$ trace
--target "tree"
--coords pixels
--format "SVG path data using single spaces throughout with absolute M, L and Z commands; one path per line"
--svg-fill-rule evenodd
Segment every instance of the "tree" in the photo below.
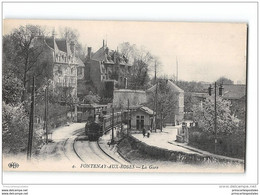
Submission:
M 132 45 L 128 42 L 124 42 L 119 45 L 119 51 L 130 61 L 128 62 L 134 65 L 132 65 L 130 74 L 128 76 L 128 85 L 130 89 L 146 89 L 150 80 L 149 73 L 152 69 L 153 71 L 152 65 L 154 65 L 154 56 L 148 51 L 144 48 L 142 46 L 139 50 L 136 46 L 137 45 Z M 158 58 L 157 57 L 157 62 L 159 62 Z
M 156 111 L 156 99 L 157 101 L 157 119 L 161 118 L 160 117 L 161 114 L 162 116 L 162 123 L 164 124 L 165 119 L 168 117 L 172 117 L 175 115 L 175 111 L 177 107 L 177 97 L 176 95 L 167 84 L 167 80 L 159 78 L 158 81 L 157 96 L 156 98 L 156 93 L 157 92 L 153 91 L 152 95 L 148 96 L 149 97 L 148 101 L 147 106 L 153 110 Z
M 216 81 L 217 83 L 228 84 L 234 84 L 234 81 L 231 80 L 223 76 L 221 77 Z
M 183 81 L 179 80 L 181 81 L 173 81 L 175 84 L 186 92 L 204 92 L 205 88 L 203 84 L 201 82 L 191 81 Z
M 85 45 L 84 47 L 79 41 L 80 34 L 79 34 L 78 30 L 70 28 L 71 27 L 67 27 L 63 28 L 60 28 L 59 30 L 61 38 L 67 39 L 68 43 L 74 42 L 75 46 L 75 52 L 76 56 L 80 58 L 83 62 L 84 61 L 87 53 L 87 49 Z
M 129 77 L 129 87 L 132 89 L 145 89 L 150 79 L 148 73 L 148 64 L 140 60 L 135 60 L 133 66 L 131 68 L 131 73 Z
M 193 116 L 195 121 L 197 121 L 203 132 L 215 134 L 214 126 L 215 114 L 214 97 L 209 97 L 201 104 L 203 105 L 195 105 L 193 108 Z M 230 111 L 231 103 L 231 102 L 220 97 L 217 97 L 217 106 L 216 104 L 217 110 L 217 133 L 229 134 L 234 132 L 237 128 L 238 123 L 238 119 L 235 117 L 231 115 L 231 109 Z
M 21 80 L 16 77 L 13 72 L 8 72 L 10 73 L 5 73 L 3 76 L 2 85 L 3 87 L 2 92 L 2 96 L 3 100 L 6 104 L 15 105 L 21 103 L 23 91 L 24 91 L 24 88 Z
M 136 50 L 136 46 L 134 45 L 132 45 L 128 42 L 124 42 L 118 45 L 120 46 L 118 48 L 119 50 L 126 59 L 130 60 L 129 64 L 130 63 L 133 63 L 134 57 L 134 53 Z
M 89 94 L 84 97 L 83 102 L 86 103 L 91 104 L 95 103 L 99 103 L 101 99 L 98 95 L 93 93 L 93 92 L 90 91 Z
M 43 52 L 43 44 L 37 44 L 41 42 L 36 42 L 37 38 L 43 36 L 44 32 L 43 28 L 33 25 L 27 25 L 25 26 L 21 26 L 13 31 L 10 35 L 4 36 L 3 41 L 4 68 L 3 67 L 4 73 L 9 72 L 14 73 L 16 77 L 22 81 L 24 89 L 23 93 L 22 100 L 25 100 L 25 95 L 28 88 L 29 90 L 28 82 L 31 80 L 32 76 L 38 77 L 38 76 L 42 75 L 44 71 L 41 67 L 46 68 L 48 66 L 42 66 L 39 62 L 40 57 Z M 41 71 L 38 70 L 41 68 Z
M 22 104 L 21 104 L 14 106 L 9 105 L 4 102 L 2 103 L 3 107 L 2 111 L 3 115 L 2 130 L 3 128 L 2 134 L 3 142 L 2 147 L 3 145 L 3 153 L 7 154 L 11 153 L 15 154 L 23 152 L 25 152 L 27 148 L 29 128 L 28 126 L 29 124 L 29 118 Z M 43 131 L 39 129 L 34 131 L 34 135 L 33 144 L 34 152 L 36 152 L 37 147 L 38 147 L 43 143 L 42 140 Z

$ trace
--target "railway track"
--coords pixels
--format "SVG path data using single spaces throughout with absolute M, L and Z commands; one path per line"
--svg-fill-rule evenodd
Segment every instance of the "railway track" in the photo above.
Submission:
M 63 150 L 62 148 L 65 157 L 72 163 L 95 163 L 116 164 L 122 164 L 114 158 L 103 150 L 95 140 L 95 142 L 91 142 L 86 140 L 82 141 L 83 140 L 78 140 L 78 137 L 81 135 L 82 131 L 78 131 L 77 134 L 71 137 L 66 139 L 63 144 Z

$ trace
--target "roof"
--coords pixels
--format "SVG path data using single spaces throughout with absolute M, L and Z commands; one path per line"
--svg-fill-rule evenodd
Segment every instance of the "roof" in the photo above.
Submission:
M 209 96 L 209 94 L 207 93 L 201 93 L 193 92 L 191 93 L 193 97 L 205 98 Z
M 180 88 L 175 84 L 171 81 L 170 80 L 166 80 L 168 88 L 169 86 L 170 88 L 173 92 L 181 93 L 185 93 L 183 92 L 185 91 Z M 146 91 L 148 92 L 154 92 L 156 89 L 156 85 L 153 86 Z
M 71 53 L 70 48 L 66 39 L 59 39 L 55 38 L 55 39 L 52 37 L 47 37 L 46 39 L 45 37 L 45 42 L 46 42 L 48 46 L 55 50 L 59 50 L 64 52 L 67 53 Z
M 104 46 L 94 53 L 94 54 L 91 58 L 91 59 L 99 61 L 102 61 L 107 64 L 116 64 L 125 65 L 129 65 L 128 62 L 127 58 L 123 55 L 116 51 L 110 50 L 109 52 L 109 48 L 105 46 Z
M 78 65 L 78 67 L 85 67 L 85 66 L 81 59 L 80 58 L 76 58 L 76 62 Z
M 246 96 L 246 85 L 238 85 L 228 84 L 224 84 L 223 87 L 224 88 L 223 93 L 223 98 L 230 99 L 240 99 L 245 96 Z
M 79 104 L 78 107 L 87 108 L 94 108 L 107 107 L 107 105 L 101 105 L 94 103 L 92 104 Z
M 149 115 L 153 115 L 155 112 L 151 109 L 145 106 L 139 105 L 135 106 L 130 106 L 129 109 L 132 110 L 140 110 L 148 114 Z
M 152 110 L 149 108 L 145 106 L 141 106 L 143 107 L 140 107 L 140 111 L 141 110 L 145 112 L 150 115 L 153 115 L 154 114 L 153 110 Z
M 94 53 L 94 54 L 91 58 L 98 61 L 104 61 L 106 63 L 114 64 L 114 63 L 110 55 L 108 54 L 106 54 L 106 49 L 109 49 L 106 47 L 101 47 L 98 51 Z
M 55 41 L 58 47 L 58 49 L 62 51 L 67 53 L 71 53 L 71 52 L 66 39 L 55 39 Z
M 246 85 L 241 85 L 227 84 L 223 84 L 223 95 L 222 97 L 226 99 L 240 99 L 246 96 Z M 208 96 L 208 92 L 206 93 L 193 93 L 191 94 L 195 97 L 206 98 Z M 213 95 L 214 93 L 214 87 L 212 93 Z

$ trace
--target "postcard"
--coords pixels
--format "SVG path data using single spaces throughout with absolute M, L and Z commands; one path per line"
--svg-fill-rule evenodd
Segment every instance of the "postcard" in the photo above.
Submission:
M 208 173 L 244 173 L 245 169 L 246 144 L 247 84 L 247 23 L 156 22 L 59 20 L 27 20 L 5 19 L 3 23 L 2 100 L 2 131 L 3 171 L 121 172 Z

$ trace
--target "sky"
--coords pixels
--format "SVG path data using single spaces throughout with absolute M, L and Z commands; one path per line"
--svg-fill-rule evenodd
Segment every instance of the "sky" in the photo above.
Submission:
M 43 26 L 51 33 L 52 30 L 59 31 L 60 28 L 69 27 L 78 31 L 80 36 L 79 40 L 82 44 L 92 48 L 93 53 L 103 45 L 103 39 L 107 40 L 107 46 L 114 51 L 120 43 L 127 42 L 134 44 L 138 47 L 143 47 L 159 58 L 161 62 L 162 66 L 160 71 L 160 75 L 176 75 L 176 65 L 178 61 L 178 80 L 214 82 L 221 76 L 227 77 L 237 83 L 237 80 L 245 85 L 246 79 L 246 41 L 247 27 L 245 23 L 214 23 L 162 22 L 145 22 L 111 21 L 58 20 L 4 20 L 3 30 L 3 34 L 9 34 L 13 29 L 25 24 L 35 24 Z

